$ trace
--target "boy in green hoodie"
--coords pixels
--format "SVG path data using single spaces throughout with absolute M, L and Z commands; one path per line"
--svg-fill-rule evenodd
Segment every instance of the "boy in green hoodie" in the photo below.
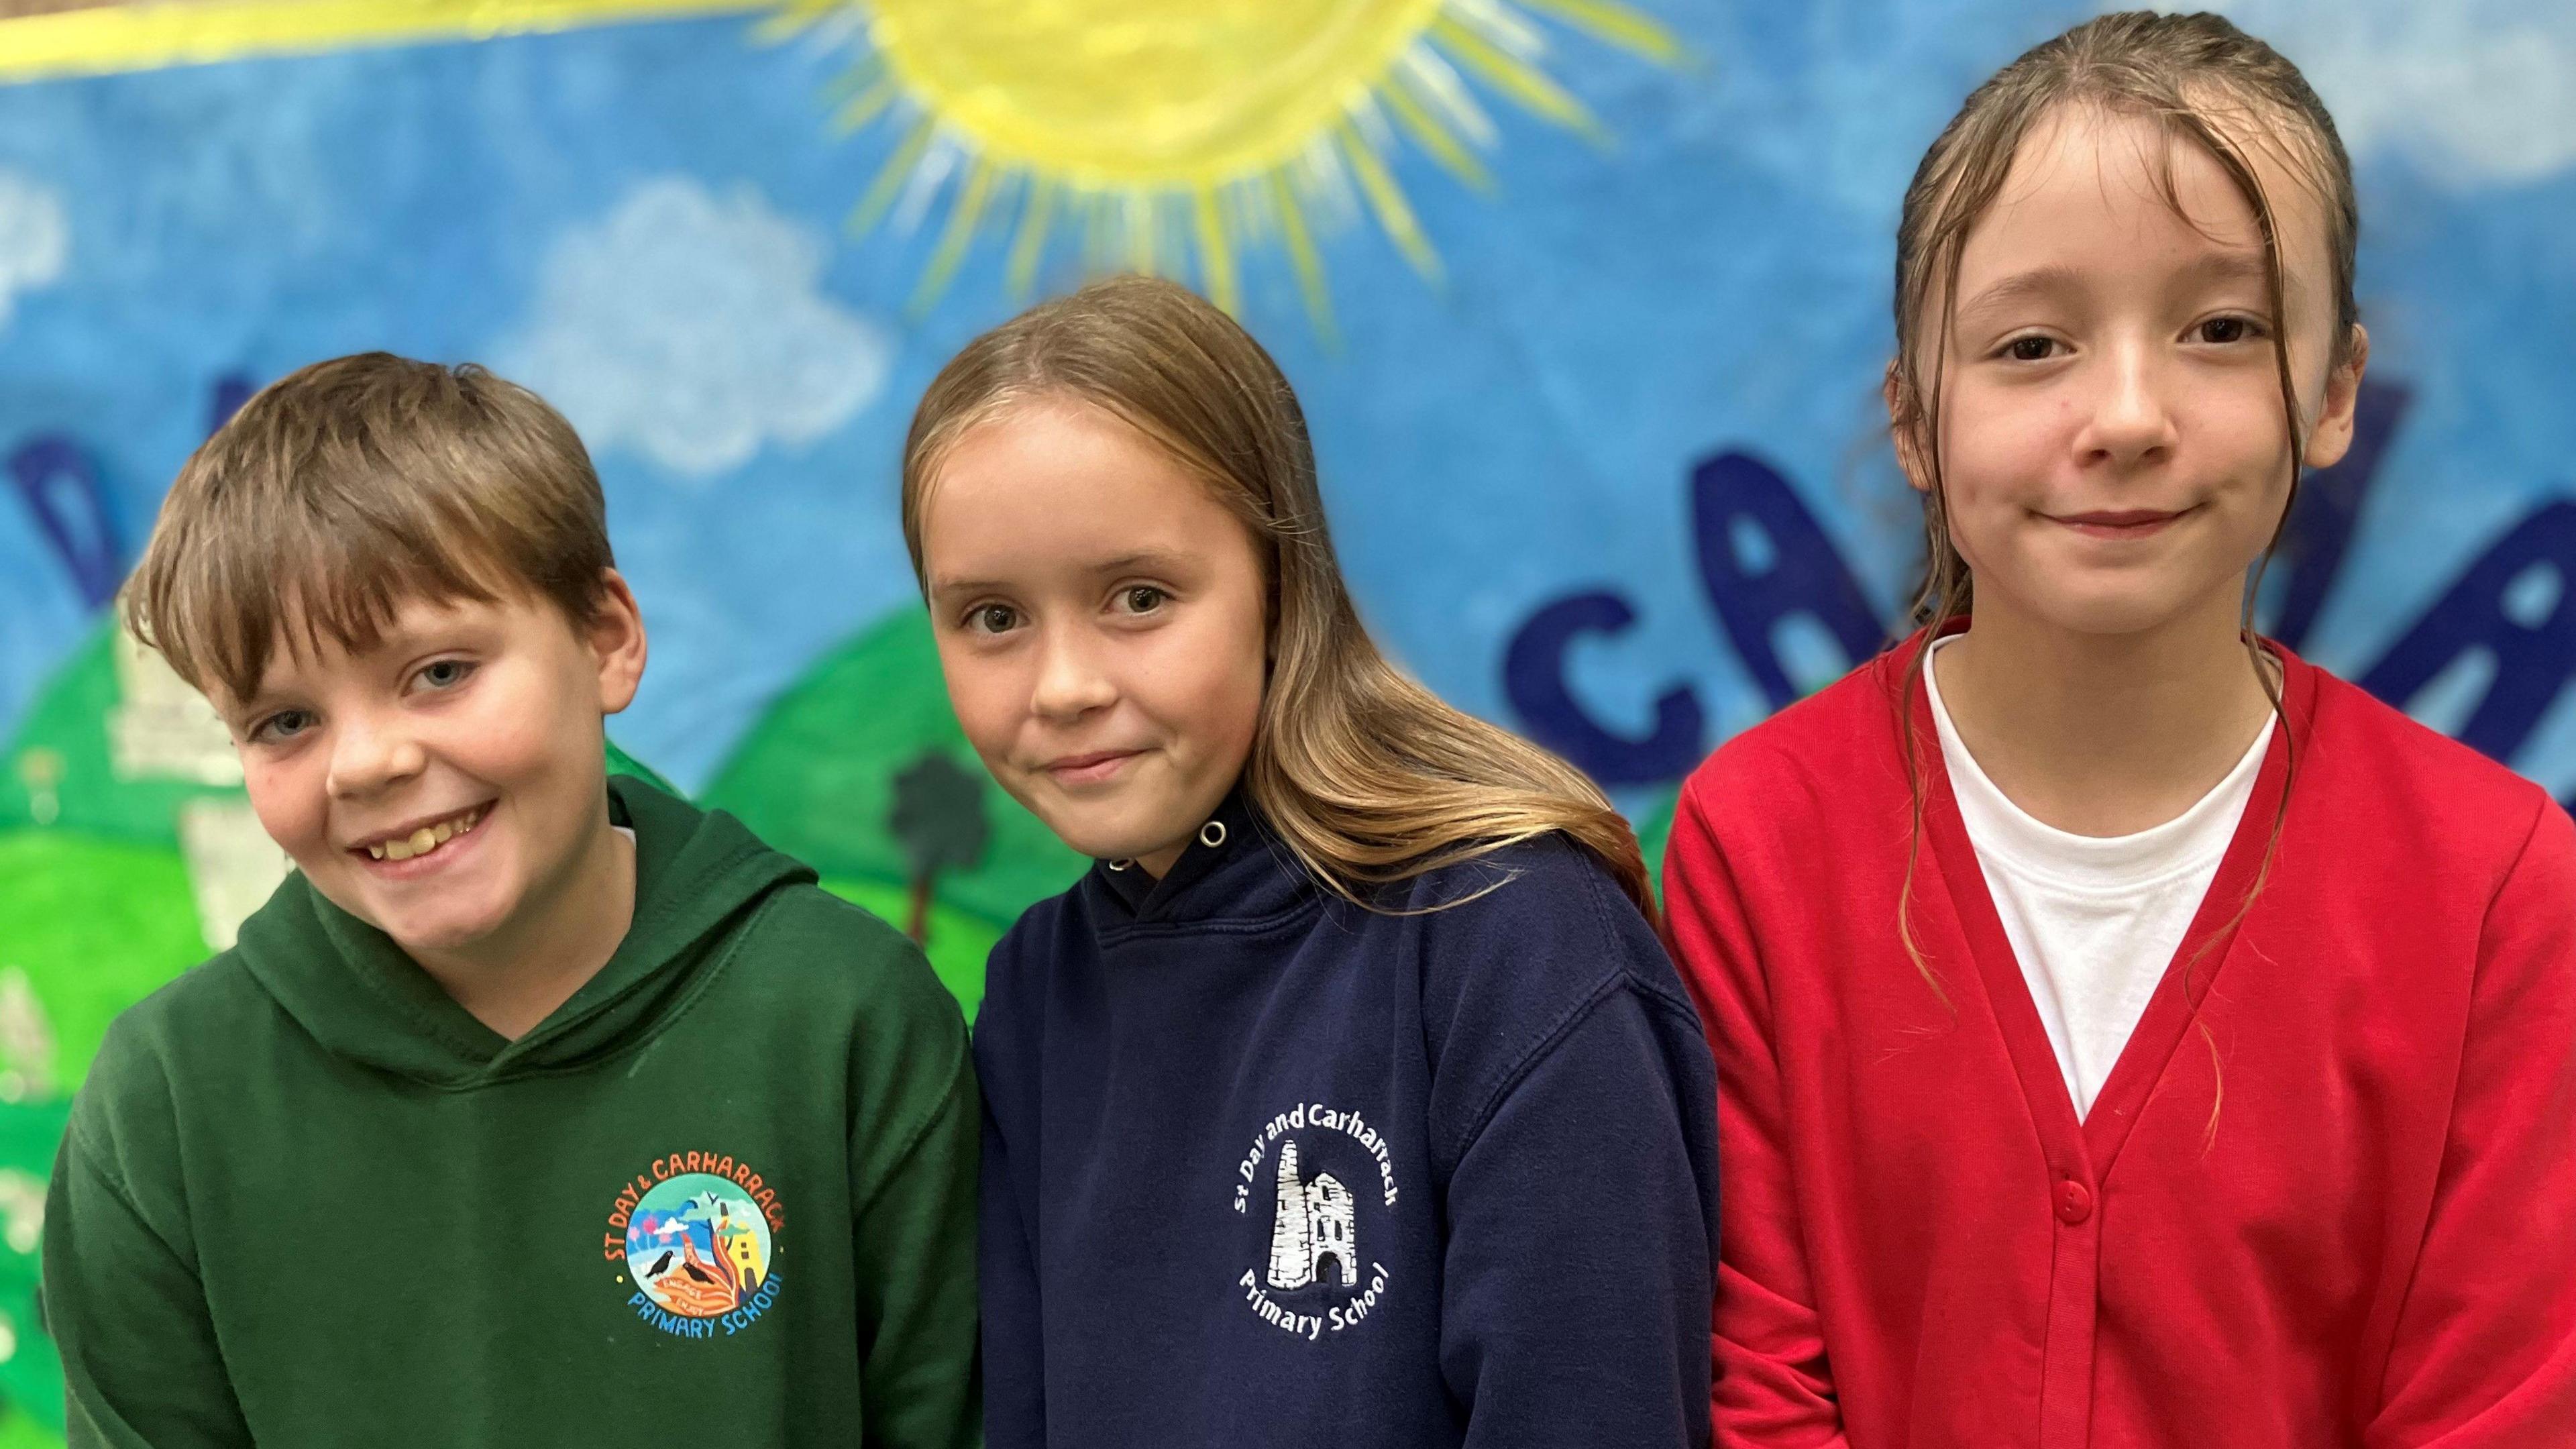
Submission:
M 370 354 L 310 366 L 254 397 L 182 470 L 129 592 L 129 622 L 214 701 L 236 740 L 253 808 L 298 869 L 225 951 L 120 1017 L 80 1093 L 52 1183 L 45 1248 L 46 1313 L 64 1361 L 74 1446 L 957 1446 L 977 1439 L 973 1209 L 980 1114 L 959 1011 L 912 946 L 730 819 L 604 771 L 602 719 L 630 702 L 647 654 L 636 602 L 611 563 L 599 484 L 573 430 L 532 394 L 483 373 Z

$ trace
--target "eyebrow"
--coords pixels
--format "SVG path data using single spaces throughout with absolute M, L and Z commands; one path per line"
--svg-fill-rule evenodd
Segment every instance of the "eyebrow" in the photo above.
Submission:
M 1178 550 L 1146 549 L 1121 554 L 1080 565 L 1087 573 L 1104 576 L 1143 570 L 1152 571 L 1173 569 L 1187 562 L 1188 555 Z M 934 596 L 1008 589 L 1007 583 L 994 580 L 936 577 L 931 582 L 930 591 Z
M 1964 321 L 2018 301 L 2081 290 L 2084 282 L 2075 269 L 2053 263 L 2003 277 L 1960 306 L 1957 316 Z M 2184 281 L 2206 283 L 2266 280 L 2270 269 L 2262 251 L 2231 248 L 2207 252 L 2181 269 Z

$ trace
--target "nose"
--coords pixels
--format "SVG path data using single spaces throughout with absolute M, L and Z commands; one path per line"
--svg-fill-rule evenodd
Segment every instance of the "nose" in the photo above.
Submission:
M 2151 347 L 2144 345 L 2116 345 L 2105 349 L 2088 415 L 2074 443 L 2086 465 L 2106 465 L 2120 471 L 2169 459 L 2176 441 L 2174 415 L 2165 392 L 2168 379 Z
M 1031 712 L 1052 722 L 1070 722 L 1116 701 L 1118 689 L 1093 655 L 1093 642 L 1082 630 L 1058 627 L 1046 629 L 1041 633 L 1039 662 L 1030 700 Z
M 421 743 L 396 720 L 363 713 L 343 716 L 333 722 L 328 787 L 336 798 L 363 798 L 416 777 L 425 769 L 426 752 Z

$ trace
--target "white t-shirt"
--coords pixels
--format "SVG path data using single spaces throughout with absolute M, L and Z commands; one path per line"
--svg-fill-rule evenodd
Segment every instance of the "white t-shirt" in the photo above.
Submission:
M 2203 901 L 2246 808 L 2276 723 L 2269 719 L 2241 760 L 2209 793 L 2172 821 L 2120 837 L 2087 837 L 2059 830 L 2025 813 L 1997 788 L 1962 745 L 1941 697 L 1933 670 L 1926 668 L 1926 685 L 1943 755 L 1960 812 L 2001 922 L 2066 1081 L 2079 1119 L 2088 1113 Z

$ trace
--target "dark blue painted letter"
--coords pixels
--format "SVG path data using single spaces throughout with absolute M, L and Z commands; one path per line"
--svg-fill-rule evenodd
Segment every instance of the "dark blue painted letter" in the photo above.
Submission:
M 2481 647 L 2493 654 L 2494 678 L 2458 737 L 2498 761 L 2509 762 L 2576 671 L 2576 501 L 2559 500 L 2532 513 L 2489 548 L 2361 681 L 2366 690 L 2401 707 L 2464 653 Z M 2535 598 L 2543 607 L 2517 607 L 2513 596 L 2528 575 L 2541 587 Z
M 1637 618 L 1631 606 L 1614 593 L 1598 592 L 1571 596 L 1545 605 L 1518 631 L 1507 650 L 1503 676 L 1507 697 L 1533 739 L 1558 752 L 1606 787 L 1652 783 L 1684 775 L 1697 763 L 1703 748 L 1705 720 L 1699 705 L 1686 685 L 1672 688 L 1657 699 L 1654 731 L 1641 740 L 1612 733 L 1593 721 L 1574 697 L 1566 679 L 1566 656 L 1575 638 L 1585 634 L 1614 634 L 1629 628 Z
M 1727 452 L 1698 464 L 1692 479 L 1692 508 L 1700 573 L 1715 612 L 1752 677 L 1775 710 L 1795 700 L 1800 693 L 1779 658 L 1773 631 L 1782 620 L 1802 614 L 1815 620 L 1838 641 L 1851 664 L 1867 658 L 1884 642 L 1883 627 L 1845 562 L 1785 478 L 1770 466 L 1743 452 Z

